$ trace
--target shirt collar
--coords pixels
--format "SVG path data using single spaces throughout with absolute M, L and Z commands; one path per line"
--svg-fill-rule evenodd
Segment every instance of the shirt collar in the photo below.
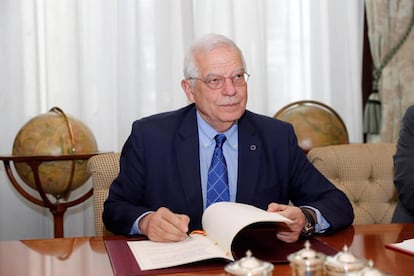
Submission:
M 215 145 L 214 137 L 216 136 L 218 132 L 210 125 L 204 120 L 198 111 L 197 112 L 197 119 L 199 135 L 200 143 L 203 147 L 207 147 L 213 144 Z M 227 141 L 231 147 L 232 148 L 237 148 L 238 144 L 238 125 L 236 122 L 232 127 L 223 133 L 224 134 L 226 135 Z

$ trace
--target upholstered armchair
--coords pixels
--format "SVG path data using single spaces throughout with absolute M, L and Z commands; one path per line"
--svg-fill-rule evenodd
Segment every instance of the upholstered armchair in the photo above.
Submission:
M 318 170 L 347 195 L 353 206 L 355 215 L 354 224 L 390 223 L 397 203 L 396 191 L 393 182 L 393 156 L 396 150 L 395 144 L 344 144 L 313 148 L 308 154 L 308 158 Z
M 93 201 L 95 221 L 95 231 L 97 236 L 111 235 L 112 233 L 107 230 L 104 225 L 102 220 L 103 204 L 107 197 L 109 192 L 109 188 L 113 180 L 118 176 L 119 172 L 119 163 L 120 153 L 106 153 L 102 154 L 96 155 L 90 158 L 87 165 L 88 171 L 92 178 L 93 190 Z

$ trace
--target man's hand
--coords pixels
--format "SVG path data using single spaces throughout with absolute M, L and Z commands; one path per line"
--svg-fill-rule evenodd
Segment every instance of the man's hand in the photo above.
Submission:
M 190 220 L 187 215 L 180 214 L 176 214 L 172 212 L 167 208 L 161 207 L 154 213 L 149 214 L 144 217 L 140 220 L 139 227 L 142 233 L 147 236 L 150 240 L 160 242 L 171 242 L 184 240 L 186 238 L 188 230 L 188 225 Z
M 288 218 L 294 222 L 287 224 L 279 224 L 279 226 L 277 234 L 277 238 L 285 242 L 291 243 L 297 241 L 306 223 L 306 219 L 304 213 L 297 207 L 288 205 L 273 203 L 269 203 L 267 211 L 272 212 L 276 212 L 283 216 Z

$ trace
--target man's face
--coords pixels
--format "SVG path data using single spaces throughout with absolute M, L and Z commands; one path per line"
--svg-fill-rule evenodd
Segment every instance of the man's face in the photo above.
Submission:
M 182 86 L 189 100 L 195 103 L 198 110 L 203 118 L 214 128 L 219 132 L 223 132 L 228 129 L 242 116 L 245 111 L 247 100 L 247 85 L 235 86 L 232 81 L 232 77 L 236 78 L 244 73 L 243 63 L 237 51 L 229 46 L 222 46 L 209 52 L 198 53 L 195 58 L 196 63 L 200 70 L 200 74 L 194 82 L 194 86 L 192 86 L 190 80 L 182 80 Z M 214 80 L 216 76 L 225 77 L 223 86 L 218 89 L 212 89 L 204 82 L 200 80 Z

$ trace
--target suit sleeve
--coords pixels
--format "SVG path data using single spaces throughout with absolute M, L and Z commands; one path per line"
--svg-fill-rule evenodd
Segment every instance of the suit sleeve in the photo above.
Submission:
M 145 177 L 145 171 L 143 159 L 145 153 L 138 123 L 134 123 L 131 133 L 124 145 L 121 153 L 120 164 L 120 172 L 118 176 L 113 182 L 110 188 L 108 197 L 104 204 L 103 219 L 106 228 L 113 233 L 127 235 L 129 234 L 134 223 L 138 217 L 150 210 L 144 206 L 143 193 Z
M 408 108 L 403 118 L 401 127 L 399 140 L 398 140 L 396 153 L 394 157 L 394 180 L 400 201 L 406 209 L 413 213 L 414 213 L 414 105 Z
M 330 228 L 324 233 L 329 233 L 348 226 L 353 222 L 354 217 L 352 205 L 346 195 L 333 184 L 314 167 L 303 152 L 298 146 L 296 137 L 291 130 L 289 147 L 291 152 L 290 164 L 290 176 L 291 182 L 290 197 L 295 206 L 310 206 L 318 210 L 326 221 L 330 224 Z

